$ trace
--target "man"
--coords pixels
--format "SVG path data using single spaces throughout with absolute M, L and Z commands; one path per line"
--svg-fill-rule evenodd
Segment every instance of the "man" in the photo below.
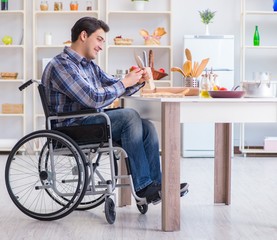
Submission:
M 99 66 L 92 61 L 102 49 L 105 41 L 105 33 L 109 31 L 108 25 L 102 21 L 91 17 L 84 17 L 77 21 L 71 30 L 71 47 L 65 47 L 63 52 L 52 59 L 45 69 L 42 78 L 42 83 L 46 89 L 46 94 L 53 112 L 70 112 L 88 108 L 101 109 L 109 105 L 117 98 L 123 95 L 131 95 L 144 86 L 145 82 L 149 77 L 145 69 L 140 69 L 129 73 L 122 79 L 118 79 L 110 76 L 101 70 Z M 128 155 L 130 162 L 133 182 L 136 193 L 139 197 L 145 197 L 149 203 L 158 201 L 160 197 L 158 193 L 161 191 L 161 176 L 159 154 L 159 144 L 157 134 L 153 125 L 150 121 L 140 118 L 139 114 L 133 109 L 118 109 L 105 112 L 110 116 L 113 141 L 117 142 L 124 148 Z M 94 117 L 85 117 L 87 118 L 65 120 L 54 123 L 56 127 L 80 124 L 92 124 L 96 121 Z M 181 195 L 188 190 L 188 184 L 184 183 L 181 186 Z

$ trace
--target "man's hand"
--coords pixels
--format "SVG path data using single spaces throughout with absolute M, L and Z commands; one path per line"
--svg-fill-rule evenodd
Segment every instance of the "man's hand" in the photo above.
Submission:
M 125 78 L 122 79 L 122 82 L 125 88 L 130 87 L 138 83 L 143 83 L 145 81 L 144 78 L 145 74 L 145 70 L 143 69 L 138 68 L 130 72 L 126 75 L 125 74 Z
M 142 83 L 149 80 L 152 76 L 152 72 L 150 67 L 147 67 L 143 69 L 143 73 L 141 79 L 139 80 L 139 84 L 143 84 Z

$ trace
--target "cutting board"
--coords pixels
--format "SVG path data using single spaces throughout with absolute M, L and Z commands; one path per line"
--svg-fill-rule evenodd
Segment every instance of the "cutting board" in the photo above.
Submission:
M 141 96 L 144 97 L 177 97 L 194 96 L 198 96 L 199 94 L 199 88 L 187 87 L 158 87 L 154 89 L 151 89 L 153 90 L 143 88 L 141 91 Z

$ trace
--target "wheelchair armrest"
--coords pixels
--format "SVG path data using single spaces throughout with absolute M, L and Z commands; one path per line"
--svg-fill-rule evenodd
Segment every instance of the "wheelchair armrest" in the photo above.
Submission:
M 97 113 L 101 112 L 101 110 L 95 109 L 82 109 L 82 110 L 70 112 L 56 113 L 51 116 L 55 116 L 60 117 L 67 116 L 73 116 L 86 114 L 90 114 Z
M 111 111 L 119 109 L 123 108 L 122 107 L 119 107 L 115 108 L 108 108 L 104 109 L 104 112 Z

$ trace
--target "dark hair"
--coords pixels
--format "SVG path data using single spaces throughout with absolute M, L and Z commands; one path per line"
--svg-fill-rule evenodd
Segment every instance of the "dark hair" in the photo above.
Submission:
M 109 31 L 109 27 L 104 21 L 91 17 L 84 17 L 80 19 L 74 24 L 74 25 L 71 30 L 71 41 L 74 42 L 78 39 L 79 36 L 82 31 L 86 31 L 86 32 L 88 35 L 89 36 L 97 30 L 102 28 L 105 32 L 107 32 Z

